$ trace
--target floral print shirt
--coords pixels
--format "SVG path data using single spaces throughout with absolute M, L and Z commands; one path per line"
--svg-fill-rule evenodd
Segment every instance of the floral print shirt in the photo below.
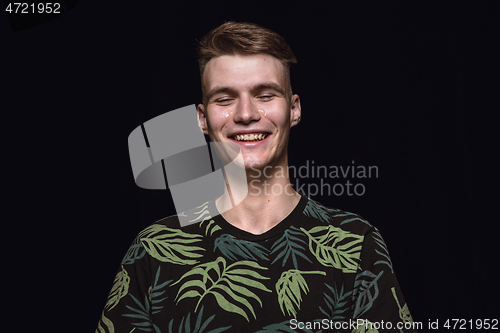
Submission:
M 98 333 L 183 332 L 187 333 L 246 332 L 371 332 L 416 332 L 412 327 L 413 321 L 398 284 L 386 245 L 378 229 L 356 214 L 326 207 L 303 195 L 292 213 L 270 230 L 260 235 L 255 235 L 236 228 L 219 215 L 213 201 L 180 215 L 194 223 L 181 228 L 178 216 L 171 216 L 156 222 L 139 233 L 121 263 L 96 331 Z

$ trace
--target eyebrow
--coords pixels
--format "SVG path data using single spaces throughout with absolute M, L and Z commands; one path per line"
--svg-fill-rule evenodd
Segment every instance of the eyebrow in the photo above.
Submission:
M 283 95 L 284 95 L 284 89 L 279 85 L 273 82 L 265 82 L 252 87 L 251 91 L 257 91 L 261 90 L 270 89 L 274 90 L 279 93 Z
M 233 89 L 228 87 L 218 86 L 220 87 L 215 87 L 210 90 L 206 95 L 206 99 L 209 100 L 215 95 L 221 93 L 229 93 L 231 94 L 237 92 Z
M 281 94 L 284 95 L 284 91 L 282 87 L 279 85 L 273 82 L 264 82 L 258 84 L 251 87 L 250 91 L 258 91 L 267 89 L 271 89 L 276 91 Z M 236 94 L 236 90 L 232 88 L 223 86 L 217 86 L 213 88 L 206 94 L 206 99 L 209 100 L 215 95 L 219 93 L 225 93 Z

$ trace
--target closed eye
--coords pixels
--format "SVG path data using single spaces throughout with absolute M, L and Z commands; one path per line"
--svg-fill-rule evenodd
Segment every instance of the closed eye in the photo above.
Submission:
M 257 97 L 260 100 L 264 101 L 268 101 L 272 99 L 272 98 L 276 96 L 272 94 L 268 94 L 264 95 L 261 95 Z
M 229 105 L 233 100 L 232 98 L 224 97 L 225 98 L 220 98 L 214 101 L 218 104 L 221 105 L 225 106 L 223 105 Z

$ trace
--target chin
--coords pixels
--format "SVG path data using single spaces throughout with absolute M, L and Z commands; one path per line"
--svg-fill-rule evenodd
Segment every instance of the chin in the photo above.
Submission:
M 261 170 L 267 166 L 269 164 L 265 162 L 260 160 L 248 159 L 244 159 L 245 169 L 256 169 Z

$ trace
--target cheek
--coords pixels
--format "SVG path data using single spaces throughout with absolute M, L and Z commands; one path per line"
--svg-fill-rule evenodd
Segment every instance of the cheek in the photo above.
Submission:
M 271 121 L 276 125 L 289 125 L 290 121 L 290 109 L 288 105 L 285 100 L 276 100 L 278 101 L 267 104 L 263 104 L 259 105 L 259 110 L 264 117 Z
M 273 111 L 269 110 L 267 111 L 263 110 L 267 113 L 265 113 L 265 118 L 269 121 L 273 123 L 276 127 L 280 128 L 284 127 L 286 128 L 290 127 L 290 115 L 282 110 L 277 111 Z
M 234 110 L 230 110 L 230 109 L 225 108 L 223 109 L 211 110 L 208 114 L 213 123 L 222 123 L 226 122 L 229 117 L 234 113 Z
M 234 111 L 230 110 L 219 110 L 215 111 L 212 111 L 208 113 L 208 120 L 207 118 L 208 127 L 212 132 L 217 131 L 221 131 L 230 118 Z

